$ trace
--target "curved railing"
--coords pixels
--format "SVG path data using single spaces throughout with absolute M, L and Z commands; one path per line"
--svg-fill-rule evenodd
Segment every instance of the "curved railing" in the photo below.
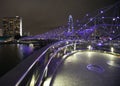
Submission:
M 66 41 L 61 41 L 54 44 L 46 49 L 33 63 L 23 75 L 16 84 L 16 86 L 22 86 L 20 85 L 29 86 L 41 86 L 45 80 L 46 79 L 51 76 L 53 75 L 54 71 L 57 67 L 57 64 L 63 59 L 64 55 L 66 55 L 70 53 L 72 53 L 72 51 L 84 50 L 97 51 L 95 50 L 102 52 L 108 52 L 112 54 L 119 55 L 120 55 L 120 43 L 119 41 L 115 42 L 117 41 L 105 42 L 107 43 L 100 41 L 92 41 L 76 40 L 64 40 Z

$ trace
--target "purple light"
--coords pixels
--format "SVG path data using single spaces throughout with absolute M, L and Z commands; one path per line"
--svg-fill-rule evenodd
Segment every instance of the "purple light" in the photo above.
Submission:
M 101 43 L 96 44 L 99 46 L 100 46 L 103 44 Z
M 115 31 L 112 32 L 115 33 Z
M 109 38 L 109 40 L 112 40 L 112 38 Z
M 86 24 L 83 26 L 88 26 Z
M 113 21 L 115 21 L 115 18 L 113 18 Z
M 119 19 L 119 16 L 116 18 Z
M 101 66 L 93 64 L 89 64 L 88 66 L 87 64 L 87 69 L 91 71 L 98 72 L 99 73 L 103 73 L 105 71 Z
M 101 18 L 104 19 L 104 17 Z
M 90 21 L 94 20 L 92 19 L 94 18 L 90 18 Z
M 103 12 L 104 11 L 100 11 L 101 15 Z
M 87 13 L 86 16 L 89 16 Z

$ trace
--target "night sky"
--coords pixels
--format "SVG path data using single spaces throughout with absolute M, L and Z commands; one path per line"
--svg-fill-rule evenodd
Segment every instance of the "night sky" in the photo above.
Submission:
M 0 18 L 4 17 L 8 17 L 21 16 L 23 19 L 23 26 L 24 32 L 29 32 L 33 35 L 40 34 L 46 32 L 55 28 L 56 27 L 64 25 L 67 23 L 69 14 L 71 14 L 73 16 L 74 20 L 82 18 L 85 14 L 89 13 L 106 6 L 114 3 L 118 0 L 0 0 Z

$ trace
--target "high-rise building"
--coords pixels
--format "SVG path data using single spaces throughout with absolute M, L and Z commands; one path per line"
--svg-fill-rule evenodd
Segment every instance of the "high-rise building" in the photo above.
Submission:
M 68 32 L 73 32 L 74 30 L 73 22 L 73 18 L 72 15 L 69 15 L 68 24 Z
M 22 18 L 18 16 L 14 17 L 4 17 L 2 21 L 3 31 L 3 36 L 16 36 L 17 35 L 22 36 Z

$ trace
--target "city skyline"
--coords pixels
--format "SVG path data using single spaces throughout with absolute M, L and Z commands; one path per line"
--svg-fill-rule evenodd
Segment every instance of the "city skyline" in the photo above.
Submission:
M 56 0 L 58 1 L 53 0 L 51 1 L 47 1 L 41 0 L 43 1 L 36 0 L 32 1 L 34 0 L 26 1 L 28 0 L 1 0 L 0 7 L 1 15 L 0 13 L 0 18 L 4 17 L 8 17 L 21 16 L 23 19 L 23 29 L 25 32 L 29 32 L 33 35 L 35 35 L 43 33 L 51 30 L 55 28 L 56 27 L 67 24 L 68 17 L 70 14 L 73 15 L 74 20 L 82 18 L 85 14 L 90 13 L 94 11 L 103 7 L 108 6 L 118 1 L 116 0 L 117 1 L 105 0 L 107 1 L 101 0 L 94 0 L 90 1 L 84 0 L 80 1 L 80 0 L 75 1 L 69 0 L 64 1 Z

